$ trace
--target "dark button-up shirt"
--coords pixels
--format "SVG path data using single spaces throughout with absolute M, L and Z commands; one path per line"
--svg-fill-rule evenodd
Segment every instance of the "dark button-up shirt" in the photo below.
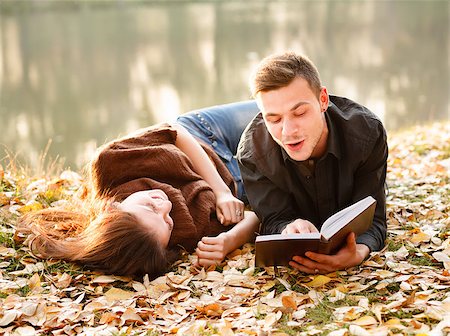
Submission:
M 386 235 L 386 215 L 385 184 L 388 150 L 385 130 L 380 120 L 368 109 L 346 98 L 330 96 L 330 104 L 325 114 L 329 132 L 326 153 L 315 162 L 306 161 L 301 162 L 291 159 L 281 146 L 276 143 L 266 129 L 261 113 L 256 116 L 246 129 L 241 139 L 237 155 L 247 195 L 251 206 L 262 222 L 261 234 L 280 233 L 290 223 L 299 218 L 308 220 L 319 229 L 327 218 L 336 212 L 369 195 L 373 196 L 377 201 L 373 224 L 368 231 L 357 238 L 357 242 L 367 245 L 372 252 L 383 248 Z

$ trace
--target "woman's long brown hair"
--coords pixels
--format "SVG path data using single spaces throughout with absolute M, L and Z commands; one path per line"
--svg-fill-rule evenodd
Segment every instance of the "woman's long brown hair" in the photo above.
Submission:
M 54 258 L 75 262 L 93 269 L 113 274 L 141 276 L 147 274 L 152 278 L 166 271 L 171 262 L 175 260 L 175 252 L 166 250 L 158 241 L 152 231 L 140 224 L 133 215 L 110 206 L 100 206 L 99 209 L 107 209 L 99 212 L 91 211 L 73 211 L 51 208 L 28 214 L 22 217 L 19 226 L 19 231 L 31 233 L 27 243 L 32 251 L 43 258 Z

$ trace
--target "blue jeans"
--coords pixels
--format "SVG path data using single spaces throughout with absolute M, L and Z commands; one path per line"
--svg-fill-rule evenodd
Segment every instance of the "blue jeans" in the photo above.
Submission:
M 182 115 L 177 118 L 178 123 L 188 130 L 190 134 L 206 143 L 215 151 L 225 164 L 232 175 L 237 185 L 237 197 L 245 203 L 249 204 L 244 189 L 240 172 L 237 161 L 235 157 L 240 138 L 246 126 L 256 115 L 259 111 L 255 101 L 244 101 L 235 103 L 214 106 L 192 111 Z

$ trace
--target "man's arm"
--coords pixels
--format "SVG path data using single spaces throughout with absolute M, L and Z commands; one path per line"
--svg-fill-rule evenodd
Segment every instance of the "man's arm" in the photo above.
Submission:
M 293 222 L 297 217 L 296 211 L 293 207 L 293 201 L 291 197 L 287 192 L 282 190 L 260 172 L 256 166 L 249 160 L 238 156 L 238 160 L 241 173 L 247 195 L 251 208 L 258 216 L 262 224 L 261 230 L 261 234 L 270 234 L 281 233 L 289 223 Z
M 386 217 L 385 185 L 388 150 L 385 130 L 379 121 L 378 127 L 372 130 L 377 133 L 372 137 L 376 139 L 368 152 L 367 159 L 356 171 L 354 184 L 355 186 L 355 192 L 353 198 L 355 202 L 371 194 L 377 201 L 373 223 L 370 229 L 355 239 L 355 234 L 350 234 L 347 238 L 346 245 L 341 248 L 335 255 L 327 255 L 311 252 L 307 252 L 305 257 L 294 257 L 290 265 L 299 270 L 308 273 L 326 273 L 358 265 L 369 255 L 371 251 L 376 251 L 383 248 L 387 230 Z
M 386 215 L 386 203 L 385 186 L 387 166 L 388 149 L 386 133 L 381 122 L 377 121 L 378 123 L 377 127 L 373 128 L 375 141 L 367 156 L 367 160 L 356 170 L 354 184 L 356 188 L 353 198 L 353 202 L 359 200 L 371 194 L 377 201 L 373 223 L 370 229 L 363 234 L 357 237 L 356 242 L 368 246 L 371 251 L 376 251 L 380 250 L 384 247 L 387 232 Z

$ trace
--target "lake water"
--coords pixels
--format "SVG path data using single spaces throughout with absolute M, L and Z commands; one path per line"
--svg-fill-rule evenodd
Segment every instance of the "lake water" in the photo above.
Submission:
M 365 105 L 380 116 L 389 132 L 413 125 L 449 119 L 449 47 L 449 1 L 211 1 L 207 2 L 171 1 L 135 3 L 121 1 L 87 2 L 0 2 L 0 158 L 4 156 L 5 148 L 35 166 L 51 138 L 49 157 L 64 156 L 66 166 L 77 170 L 86 162 L 97 146 L 131 130 L 165 120 L 173 120 L 177 115 L 196 108 L 248 99 L 247 78 L 253 66 L 264 56 L 287 49 L 305 53 L 315 62 L 330 93 L 349 97 Z

